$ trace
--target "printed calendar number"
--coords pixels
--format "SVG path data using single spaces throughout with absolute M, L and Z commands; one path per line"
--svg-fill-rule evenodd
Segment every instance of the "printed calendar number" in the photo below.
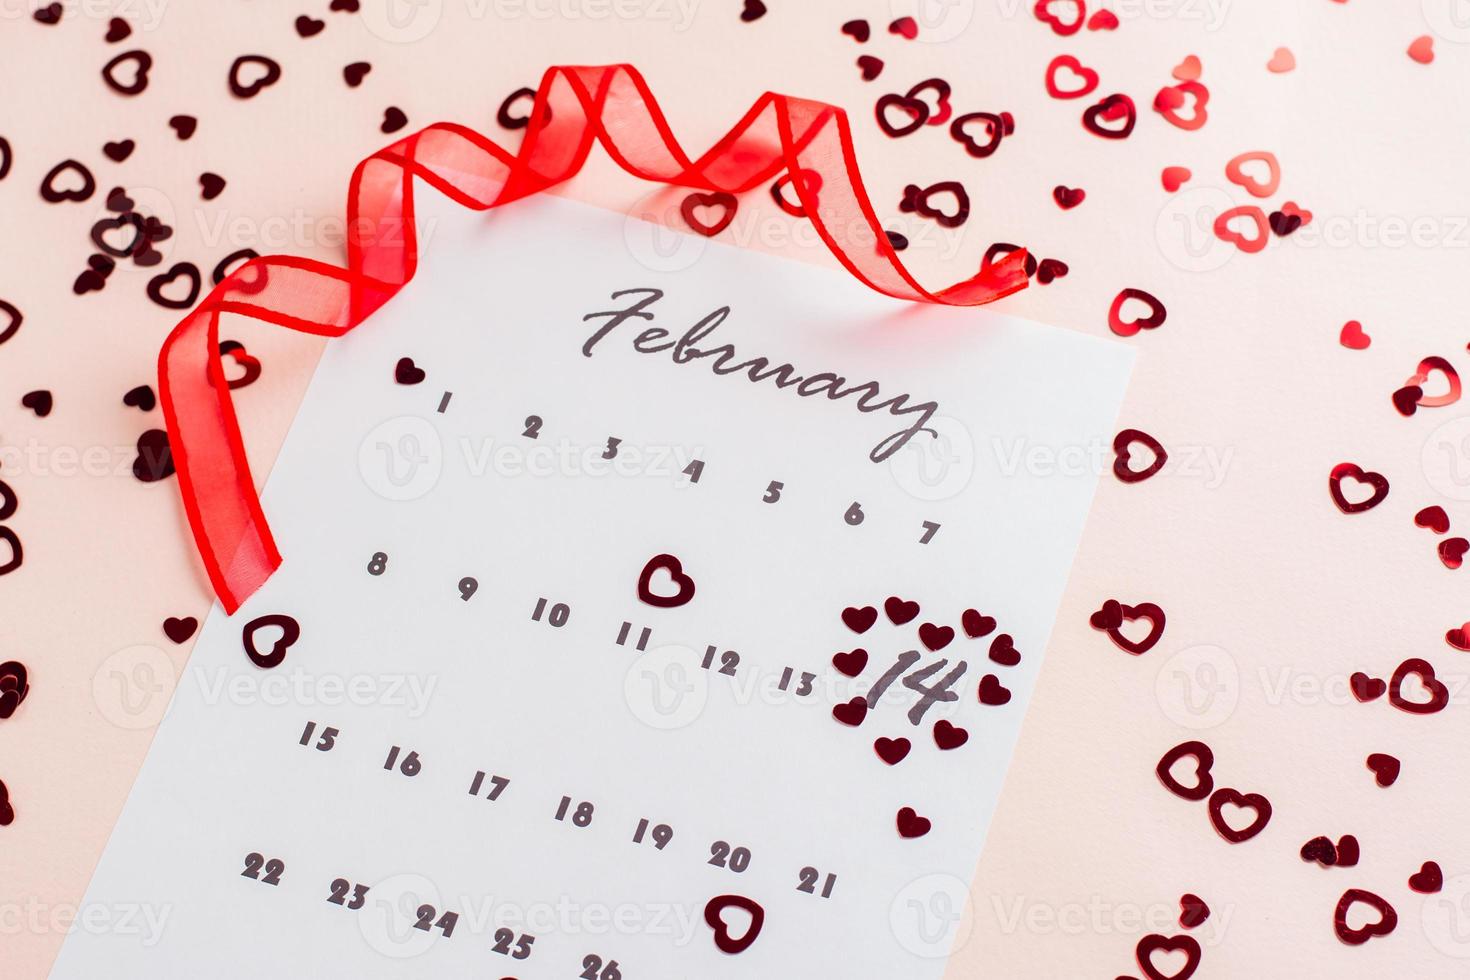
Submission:
M 458 918 L 457 912 L 444 912 L 435 922 L 436 909 L 433 905 L 425 904 L 418 907 L 416 914 L 416 920 L 413 927 L 418 930 L 428 932 L 435 928 L 439 929 L 445 938 L 451 937 Z
M 767 503 L 773 503 L 777 502 L 781 499 L 782 491 L 785 486 L 783 482 L 774 480 L 769 483 L 762 500 Z
M 850 526 L 857 526 L 862 524 L 865 519 L 865 515 L 859 502 L 854 501 L 844 513 L 843 517 L 845 522 Z
M 535 941 L 536 936 L 528 934 L 522 934 L 518 936 L 510 929 L 503 928 L 497 930 L 494 934 L 493 952 L 503 955 L 507 955 L 516 960 L 523 960 L 531 956 L 531 948 Z
M 579 975 L 580 980 L 621 980 L 622 976 L 617 961 L 613 960 L 604 961 L 602 957 L 594 954 L 590 954 L 583 958 L 583 970 Z
M 820 894 L 817 890 L 818 881 L 822 879 L 821 873 L 815 868 L 809 866 L 802 869 L 799 874 L 799 882 L 797 888 L 799 892 L 815 895 L 819 894 L 823 898 L 829 898 L 835 885 L 836 878 L 835 874 L 828 873 L 823 881 Z
M 573 825 L 580 828 L 585 828 L 592 822 L 594 811 L 594 805 L 590 802 L 582 801 L 573 808 L 571 797 L 563 796 L 554 818 L 559 821 L 566 821 L 570 811 L 570 820 Z
M 717 655 L 719 659 L 718 673 L 732 677 L 736 676 L 737 669 L 740 662 L 740 655 L 734 651 L 727 651 L 719 652 L 714 645 L 709 645 L 706 650 L 701 666 L 705 670 L 716 669 L 714 665 Z
M 713 842 L 710 848 L 711 856 L 707 864 L 730 870 L 736 873 L 742 873 L 749 867 L 751 860 L 751 853 L 748 848 L 741 846 L 733 846 L 724 840 Z
M 244 859 L 244 869 L 240 875 L 262 883 L 274 886 L 279 884 L 286 866 L 284 862 L 277 858 L 267 858 L 258 852 L 252 852 Z
M 558 628 L 565 626 L 569 618 L 570 612 L 569 606 L 564 603 L 549 603 L 547 599 L 543 597 L 538 599 L 531 618 L 536 622 L 540 622 L 544 620 L 552 626 Z
M 535 415 L 531 415 L 526 417 L 524 425 L 523 436 L 528 438 L 535 439 L 539 438 L 540 430 L 543 424 L 542 418 Z
M 645 818 L 641 818 L 632 839 L 634 843 L 643 843 L 645 839 L 650 839 L 657 850 L 663 850 L 672 839 L 673 831 L 669 825 L 662 823 L 650 826 L 650 822 Z
M 416 751 L 410 751 L 399 760 L 402 749 L 397 746 L 392 746 L 383 765 L 384 770 L 392 771 L 396 767 L 403 775 L 411 777 L 418 775 L 422 768 L 422 764 Z
M 372 555 L 367 567 L 367 571 L 374 576 L 380 576 L 385 572 L 388 560 L 388 556 L 382 552 L 376 552 Z
M 475 594 L 478 589 L 478 583 L 476 578 L 467 576 L 458 581 L 458 588 L 459 594 L 462 600 L 467 601 Z
M 359 884 L 354 884 L 343 878 L 336 878 L 331 884 L 330 893 L 327 899 L 329 903 L 344 907 L 350 910 L 359 910 L 364 906 L 366 897 L 370 886 Z
M 488 776 L 490 787 L 486 794 L 486 799 L 490 801 L 496 801 L 509 784 L 509 779 L 496 775 Z M 482 788 L 487 778 L 487 774 L 483 771 L 477 771 L 469 788 L 469 795 L 479 796 Z
M 324 727 L 314 746 L 318 751 L 325 752 L 330 751 L 335 745 L 335 741 L 340 732 L 336 727 Z M 317 723 L 313 721 L 308 721 L 299 740 L 301 746 L 311 745 L 313 735 L 316 729 Z

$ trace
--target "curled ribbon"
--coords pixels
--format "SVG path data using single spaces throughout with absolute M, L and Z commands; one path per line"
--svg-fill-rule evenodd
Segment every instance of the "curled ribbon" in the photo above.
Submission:
M 414 276 L 417 260 L 413 178 L 420 178 L 462 206 L 481 212 L 546 190 L 578 174 L 596 140 L 625 171 L 646 180 L 706 191 L 740 194 L 784 175 L 814 173 L 819 178 L 789 181 L 822 241 L 846 269 L 867 286 L 894 298 L 956 306 L 983 305 L 1027 286 L 1026 253 L 1018 250 L 962 281 L 933 293 L 919 284 L 902 264 L 876 217 L 858 171 L 848 120 L 841 108 L 769 92 L 761 96 L 727 134 L 695 161 L 679 145 L 643 77 L 629 65 L 550 68 L 542 78 L 520 148 L 514 155 L 491 140 L 457 124 L 434 124 L 387 147 L 358 163 L 348 189 L 347 268 L 293 256 L 253 258 L 223 279 L 170 333 L 159 354 L 160 395 L 185 511 L 212 585 L 227 613 L 233 613 L 282 562 L 256 492 L 218 348 L 218 319 L 223 312 L 242 315 L 307 333 L 335 338 L 354 328 L 396 294 Z

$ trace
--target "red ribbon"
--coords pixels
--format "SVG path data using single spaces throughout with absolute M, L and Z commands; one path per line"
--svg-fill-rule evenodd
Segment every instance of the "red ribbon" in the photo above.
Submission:
M 934 293 L 923 288 L 903 266 L 877 219 L 858 172 L 848 119 L 841 108 L 768 92 L 707 152 L 692 162 L 681 148 L 641 75 L 628 64 L 599 67 L 553 67 L 542 78 L 519 151 L 514 154 L 463 126 L 438 123 L 382 149 L 357 165 L 348 190 L 347 268 L 288 255 L 253 259 L 225 278 L 167 337 L 159 357 L 161 400 L 185 509 L 211 583 L 229 614 L 269 578 L 281 561 L 253 482 L 218 347 L 219 315 L 238 314 L 308 333 L 336 337 L 354 328 L 390 299 L 414 276 L 417 260 L 413 179 L 418 177 L 463 206 L 482 211 L 541 192 L 578 174 L 596 140 L 623 169 L 643 179 L 706 191 L 743 193 L 784 174 L 822 240 L 847 270 L 878 292 L 902 299 L 958 306 L 981 305 L 1026 287 L 1025 252 L 1014 252 L 971 277 Z

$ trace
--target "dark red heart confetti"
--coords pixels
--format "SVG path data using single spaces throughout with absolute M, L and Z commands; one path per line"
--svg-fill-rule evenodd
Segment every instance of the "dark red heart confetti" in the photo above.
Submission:
M 109 87 L 120 94 L 130 96 L 139 94 L 147 88 L 149 80 L 149 72 L 153 63 L 151 55 L 143 50 L 132 50 L 118 55 L 107 62 L 101 71 L 102 78 Z M 132 74 L 130 78 L 119 77 L 118 70 L 125 66 L 131 66 Z
M 118 43 L 131 35 L 132 30 L 127 21 L 119 17 L 114 17 L 110 20 L 108 30 L 105 36 L 106 43 Z
M 841 33 L 852 37 L 859 43 L 866 43 L 870 36 L 870 26 L 866 20 L 856 19 L 844 23 L 841 28 Z
M 918 632 L 920 640 L 930 651 L 938 651 L 949 645 L 954 638 L 955 632 L 953 628 L 948 626 L 940 626 L 929 623 L 924 623 L 919 627 Z
M 898 832 L 903 839 L 912 839 L 924 836 L 930 831 L 932 825 L 929 819 L 918 815 L 912 807 L 902 807 L 896 815 L 896 824 Z
M 295 30 L 301 38 L 309 38 L 321 32 L 325 26 L 325 21 L 305 15 L 299 15 L 294 22 Z
M 970 199 L 963 185 L 955 180 L 936 182 L 925 189 L 912 184 L 906 185 L 899 207 L 900 211 L 907 213 L 916 213 L 934 220 L 943 227 L 952 228 L 960 226 L 967 220 L 970 210 Z M 941 207 L 931 202 L 931 198 L 948 194 L 953 199 L 952 212 L 947 212 Z
M 692 600 L 696 591 L 696 585 L 692 577 L 685 573 L 682 563 L 675 555 L 664 553 L 654 556 L 646 563 L 639 576 L 637 584 L 637 595 L 640 601 L 659 608 L 674 608 L 684 606 Z M 659 571 L 667 572 L 677 590 L 672 595 L 655 594 L 651 586 L 653 576 Z
M 1394 756 L 1383 753 L 1372 753 L 1367 757 L 1366 762 L 1368 769 L 1374 773 L 1375 780 L 1380 787 L 1387 787 L 1392 786 L 1399 776 L 1401 768 L 1401 761 Z
M 331 0 L 329 6 L 329 10 L 333 12 L 341 12 L 354 13 L 359 11 L 359 0 Z
M 919 603 L 893 596 L 884 601 L 884 610 L 890 621 L 895 625 L 904 625 L 916 618 L 920 611 Z
M 1461 567 L 1466 551 L 1470 549 L 1470 541 L 1462 537 L 1454 537 L 1440 541 L 1437 548 L 1440 559 L 1447 569 L 1455 570 Z
M 990 246 L 982 259 L 982 271 L 987 269 L 1000 259 L 1017 251 L 1022 247 L 1010 243 L 998 242 Z M 1037 270 L 1037 263 L 1035 257 L 1028 252 L 1024 261 L 1026 274 L 1030 276 L 1035 274 Z
M 211 274 L 211 280 L 216 285 L 220 284 L 226 277 L 236 271 L 236 267 L 260 256 L 254 249 L 248 248 L 240 249 L 225 256 L 216 264 Z M 265 286 L 263 268 L 260 274 L 260 280 L 253 284 L 239 283 L 236 287 L 245 292 L 257 292 Z
M 39 417 L 44 418 L 50 414 L 53 406 L 53 394 L 48 390 L 41 389 L 29 392 L 22 396 L 21 401 L 22 406 L 31 410 Z
M 0 720 L 10 719 L 25 700 L 29 693 L 28 674 L 27 668 L 19 661 L 8 661 L 0 664 Z
M 990 706 L 1003 706 L 1011 700 L 1012 692 L 1004 686 L 996 675 L 986 674 L 981 680 L 978 689 L 978 699 L 982 704 Z
M 872 627 L 877 620 L 878 612 L 874 607 L 866 606 L 864 607 L 849 607 L 843 610 L 841 617 L 843 624 L 856 633 L 862 634 Z
M 18 499 L 13 489 L 4 480 L 0 480 L 0 522 L 13 516 L 18 507 Z
M 1210 917 L 1210 909 L 1203 899 L 1191 893 L 1187 893 L 1180 898 L 1180 909 L 1179 924 L 1186 929 L 1193 929 L 1203 924 Z
M 789 201 L 785 195 L 785 189 L 794 184 L 792 175 L 788 173 L 777 179 L 770 187 L 770 194 L 777 205 L 788 214 L 798 218 L 806 216 L 806 211 L 800 202 L 800 196 L 794 201 Z M 802 181 L 802 186 L 799 190 L 810 197 L 815 197 L 820 191 L 823 183 L 820 174 L 809 170 L 803 170 L 798 173 Z
M 198 627 L 198 620 L 193 617 L 178 618 L 170 617 L 163 622 L 163 631 L 168 638 L 176 644 L 182 644 L 192 637 Z
M 212 200 L 222 193 L 226 185 L 225 179 L 211 172 L 204 172 L 199 178 L 202 198 L 207 201 Z
M 79 202 L 89 200 L 96 188 L 95 180 L 89 169 L 76 160 L 67 159 L 51 168 L 43 179 L 40 188 L 41 197 L 50 204 L 65 201 Z M 63 185 L 58 185 L 58 181 L 64 175 L 71 175 L 73 180 Z
M 156 405 L 156 396 L 151 386 L 144 384 L 129 390 L 123 397 L 123 405 L 130 407 L 135 407 L 145 412 L 152 411 Z
M 1168 460 L 1168 454 L 1163 446 L 1156 438 L 1141 430 L 1131 428 L 1120 431 L 1114 439 L 1113 446 L 1115 457 L 1113 468 L 1113 473 L 1118 480 L 1126 484 L 1132 484 L 1144 481 L 1161 471 Z M 1149 450 L 1153 457 L 1152 462 L 1143 469 L 1135 470 L 1131 467 L 1133 444 L 1140 444 Z
M 868 652 L 860 647 L 851 651 L 836 653 L 832 658 L 832 664 L 839 672 L 849 677 L 858 677 L 866 667 L 869 657 Z
M 1119 140 L 1127 138 L 1132 132 L 1136 124 L 1136 107 L 1132 99 L 1126 95 L 1120 93 L 1107 96 L 1098 103 L 1085 110 L 1083 117 L 1084 127 L 1093 134 L 1106 139 Z M 1102 121 L 1115 122 L 1122 120 L 1122 126 L 1105 126 Z
M 257 667 L 263 669 L 272 669 L 280 665 L 284 660 L 288 649 L 299 640 L 301 633 L 299 622 L 293 617 L 285 614 L 268 614 L 251 620 L 242 627 L 242 646 L 249 660 Z M 269 628 L 280 629 L 282 634 L 276 638 L 268 651 L 261 651 L 256 643 L 256 635 L 260 630 Z
M 371 63 L 359 61 L 344 66 L 342 72 L 345 83 L 352 88 L 358 87 L 372 68 Z
M 221 358 L 231 357 L 244 372 L 239 376 L 227 379 L 227 386 L 232 390 L 246 387 L 258 380 L 261 374 L 261 366 L 258 359 L 248 354 L 243 345 L 237 341 L 227 340 L 220 343 L 219 348 Z
M 1136 947 L 1135 953 L 1140 969 L 1149 980 L 1187 980 L 1194 975 L 1201 961 L 1202 952 L 1198 942 L 1191 937 L 1182 935 L 1173 937 L 1151 934 L 1140 939 Z M 1174 973 L 1164 974 L 1154 962 L 1154 956 L 1159 953 L 1183 953 L 1186 961 Z
M 1422 894 L 1431 894 L 1438 893 L 1443 887 L 1443 875 L 1440 867 L 1435 861 L 1425 861 L 1419 871 L 1408 879 L 1408 884 L 1411 889 Z
M 1273 233 L 1280 237 L 1288 237 L 1301 227 L 1303 220 L 1301 216 L 1280 211 L 1272 211 L 1268 217 L 1268 223 Z
M 132 139 L 125 139 L 120 141 L 111 141 L 104 144 L 103 152 L 106 157 L 114 162 L 123 162 L 132 154 L 136 145 Z
M 0 780 L 0 826 L 8 826 L 13 823 L 15 816 L 15 812 L 9 797 L 8 789 L 4 782 Z
M 1242 843 L 1255 837 L 1265 829 L 1272 815 L 1272 806 L 1264 795 L 1253 793 L 1243 793 L 1227 787 L 1216 790 L 1210 797 L 1208 807 L 1211 823 L 1222 838 L 1233 844 Z M 1230 824 L 1224 817 L 1223 808 L 1227 805 L 1253 810 L 1255 815 L 1250 824 L 1238 829 Z
M 762 0 L 744 0 L 744 5 L 740 17 L 742 22 L 750 23 L 761 18 L 767 13 L 767 9 Z
M 902 737 L 895 739 L 880 737 L 874 741 L 874 750 L 881 760 L 891 766 L 900 762 L 907 756 L 911 749 L 911 742 L 906 738 Z
M 143 482 L 154 482 L 162 480 L 174 474 L 175 469 L 166 431 L 161 429 L 150 429 L 143 433 L 136 442 L 137 456 L 132 465 L 132 472 L 137 479 Z
M 980 638 L 988 635 L 995 630 L 997 624 L 995 618 L 983 615 L 974 609 L 968 609 L 961 615 L 961 625 L 967 636 L 971 638 Z
M 1039 263 L 1036 275 L 1038 282 L 1042 285 L 1047 285 L 1056 279 L 1066 276 L 1070 268 L 1062 261 L 1052 258 L 1045 258 Z
M 852 698 L 847 702 L 836 705 L 832 710 L 833 717 L 842 724 L 854 727 L 861 725 L 866 716 L 868 709 L 867 701 L 861 696 Z
M 1355 698 L 1360 702 L 1370 702 L 1382 696 L 1387 690 L 1386 682 L 1377 678 L 1373 678 L 1363 672 L 1354 672 L 1350 678 L 1350 687 Z
M 905 16 L 894 20 L 888 26 L 888 32 L 909 40 L 915 39 L 918 34 L 918 24 L 912 16 Z
M 1462 651 L 1470 652 L 1470 622 L 1458 627 L 1452 628 L 1446 632 L 1445 637 L 1447 644 L 1456 649 Z
M 47 5 L 39 7 L 33 12 L 34 21 L 46 25 L 55 25 L 61 21 L 63 14 L 63 5 L 58 1 Z
M 1081 188 L 1070 188 L 1064 185 L 1058 185 L 1053 190 L 1053 197 L 1057 204 L 1064 210 L 1069 210 L 1081 204 L 1086 199 L 1086 191 Z
M 875 116 L 880 129 L 891 138 L 898 138 L 912 134 L 924 126 L 928 119 L 929 111 L 927 103 L 920 99 L 893 93 L 880 96 L 875 105 Z M 892 114 L 907 121 L 893 122 L 889 121 Z
M 750 947 L 760 934 L 764 920 L 764 910 L 760 904 L 746 897 L 737 895 L 722 895 L 711 899 L 705 907 L 704 916 L 706 923 L 714 932 L 714 942 L 719 950 L 728 955 L 738 955 Z M 730 908 L 737 908 L 747 913 L 751 918 L 744 934 L 737 938 L 730 934 L 729 927 L 723 918 L 724 911 Z
M 1341 896 L 1334 913 L 1334 928 L 1339 939 L 1347 945 L 1361 945 L 1376 936 L 1384 936 L 1394 932 L 1398 919 L 1396 911 L 1385 899 L 1373 893 L 1351 887 Z M 1379 919 L 1355 929 L 1348 926 L 1348 914 L 1353 905 L 1364 904 L 1377 911 Z
M 1323 867 L 1331 867 L 1336 865 L 1338 861 L 1338 849 L 1327 836 L 1318 836 L 1305 843 L 1300 850 L 1300 856 L 1303 861 L 1309 863 L 1316 863 Z
M 680 214 L 687 226 L 702 236 L 711 237 L 718 234 L 730 225 L 736 214 L 738 207 L 738 202 L 734 195 L 726 192 L 694 192 L 685 197 L 680 206 Z M 712 220 L 706 220 L 704 212 L 707 209 L 717 212 L 717 216 Z
M 1163 610 L 1155 603 L 1145 602 L 1135 606 L 1122 604 L 1114 600 L 1108 600 L 1100 610 L 1092 615 L 1090 622 L 1094 628 L 1104 631 L 1118 648 L 1134 656 L 1142 655 L 1152 649 L 1162 637 L 1165 627 L 1166 618 Z M 1136 641 L 1130 639 L 1121 631 L 1122 623 L 1146 618 L 1150 624 L 1150 630 L 1143 638 Z
M 937 746 L 941 750 L 951 750 L 964 745 L 969 740 L 969 734 L 967 730 L 954 725 L 947 720 L 938 720 L 933 729 L 933 736 Z
M 4 565 L 0 565 L 0 577 L 9 574 L 22 566 L 24 557 L 22 543 L 14 530 L 5 526 L 0 526 L 0 541 L 9 546 L 10 552 L 10 558 Z
M 933 93 L 934 105 L 929 110 L 926 125 L 942 125 L 950 119 L 953 109 L 949 100 L 952 90 L 949 83 L 939 78 L 930 78 L 915 84 L 906 94 L 908 98 L 923 98 L 927 106 L 929 99 L 924 98 L 924 93 Z
M 192 262 L 183 261 L 174 264 L 168 271 L 154 276 L 149 282 L 146 288 L 147 295 L 157 305 L 170 309 L 188 309 L 193 307 L 201 290 L 202 280 L 200 270 Z M 165 295 L 164 290 L 170 288 L 178 279 L 182 279 L 189 285 L 186 294 L 172 297 Z
M 981 159 L 988 158 L 998 150 L 1004 137 L 1014 133 L 1014 122 L 1009 113 L 973 112 L 956 117 L 952 122 L 949 130 L 951 138 L 960 143 L 970 156 Z
M 1441 711 L 1448 705 L 1449 693 L 1445 684 L 1437 679 L 1434 667 L 1427 661 L 1420 658 L 1409 658 L 1402 662 L 1391 677 L 1388 687 L 1388 696 L 1390 704 L 1399 709 L 1412 714 L 1432 714 Z M 1403 694 L 1403 685 L 1410 676 L 1417 677 L 1430 699 L 1424 702 L 1409 701 Z
M 177 138 L 182 141 L 187 140 L 193 135 L 197 128 L 197 120 L 194 116 L 180 114 L 170 118 L 169 125 L 175 132 Z
M 1108 320 L 1110 330 L 1117 335 L 1123 337 L 1132 337 L 1142 330 L 1151 330 L 1162 326 L 1167 318 L 1167 311 L 1163 303 L 1150 293 L 1141 289 L 1129 287 L 1120 291 L 1115 297 L 1109 309 Z M 1125 320 L 1122 315 L 1124 306 L 1130 300 L 1142 302 L 1148 306 L 1150 312 L 1146 315 Z
M 879 77 L 885 65 L 883 60 L 875 56 L 865 54 L 856 58 L 856 63 L 860 70 L 860 75 L 864 81 L 872 81 Z
M 1163 785 L 1172 793 L 1186 800 L 1199 801 L 1211 796 L 1214 786 L 1212 771 L 1214 756 L 1212 750 L 1203 742 L 1192 740 L 1181 743 L 1165 753 L 1156 766 L 1156 774 Z M 1194 758 L 1196 766 L 1196 782 L 1194 786 L 1186 786 L 1173 777 L 1172 768 L 1184 758 Z
M 1450 525 L 1448 516 L 1442 507 L 1438 505 L 1430 505 L 1417 512 L 1413 520 L 1416 526 L 1429 529 L 1438 534 L 1444 534 L 1448 532 Z
M 404 128 L 408 122 L 406 114 L 396 106 L 391 106 L 384 110 L 380 131 L 385 134 L 391 134 Z
M 1014 641 L 1010 634 L 1003 633 L 996 636 L 989 647 L 988 656 L 990 660 L 1003 666 L 1016 666 L 1021 661 L 1021 655 L 1014 645 Z
M 235 97 L 243 99 L 253 98 L 261 91 L 279 81 L 282 73 L 279 63 L 268 57 L 260 55 L 241 55 L 234 60 L 229 71 L 228 84 L 231 92 Z M 247 72 L 254 68 L 247 82 Z
M 1375 507 L 1385 499 L 1389 492 L 1389 483 L 1386 477 L 1378 473 L 1364 470 L 1355 463 L 1343 462 L 1334 467 L 1329 476 L 1329 491 L 1333 501 L 1341 512 L 1348 515 L 1365 512 Z M 1372 488 L 1372 494 L 1366 498 L 1354 503 L 1349 502 L 1343 491 L 1342 484 L 1346 480 L 1351 480 L 1357 483 L 1364 484 Z

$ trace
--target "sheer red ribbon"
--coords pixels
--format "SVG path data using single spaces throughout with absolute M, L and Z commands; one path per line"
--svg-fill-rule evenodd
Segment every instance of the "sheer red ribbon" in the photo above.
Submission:
M 253 259 L 231 273 L 170 333 L 159 354 L 160 394 L 184 507 L 211 583 L 228 614 L 234 612 L 279 566 L 281 559 L 255 489 L 219 351 L 218 324 L 221 313 L 239 314 L 311 334 L 339 337 L 366 319 L 413 277 L 417 263 L 413 180 L 417 177 L 465 207 L 483 211 L 543 191 L 578 174 L 596 140 L 625 171 L 644 179 L 704 191 L 743 193 L 785 174 L 805 213 L 830 251 L 854 276 L 875 290 L 900 299 L 960 306 L 985 304 L 1026 286 L 1025 252 L 1014 252 L 967 279 L 933 293 L 919 284 L 901 263 L 877 219 L 857 168 L 849 123 L 841 108 L 766 92 L 710 150 L 692 161 L 680 147 L 643 77 L 628 64 L 600 67 L 553 67 L 542 78 L 519 151 L 513 154 L 477 132 L 450 123 L 430 126 L 379 151 L 357 165 L 348 190 L 347 268 L 287 255 Z

